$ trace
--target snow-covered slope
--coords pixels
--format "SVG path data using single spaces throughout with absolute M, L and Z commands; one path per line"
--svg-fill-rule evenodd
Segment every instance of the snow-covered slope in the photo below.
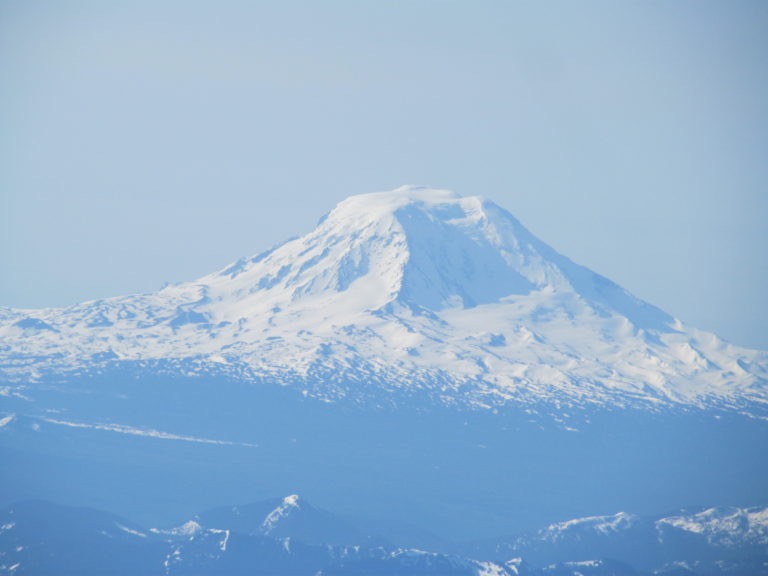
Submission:
M 768 508 L 713 507 L 704 509 L 680 510 L 670 515 L 645 516 L 622 512 L 613 515 L 578 518 L 551 524 L 535 532 L 512 539 L 481 544 L 465 552 L 483 557 L 505 557 L 520 555 L 536 563 L 563 562 L 576 558 L 615 558 L 647 571 L 667 563 L 675 562 L 758 559 L 763 563 L 768 556 Z M 765 564 L 762 570 L 747 573 L 765 573 Z
M 560 255 L 525 229 L 512 215 L 490 201 L 435 189 L 404 187 L 393 191 L 355 196 L 340 203 L 310 233 L 195 281 L 169 286 L 152 294 L 98 300 L 62 309 L 0 310 L 0 378 L 8 384 L 5 394 L 17 393 L 39 381 L 65 379 L 122 366 L 192 375 L 213 373 L 256 382 L 274 381 L 299 387 L 308 395 L 328 399 L 370 397 L 395 390 L 424 391 L 446 403 L 466 402 L 476 406 L 549 404 L 554 407 L 595 405 L 657 407 L 672 406 L 715 406 L 763 415 L 768 402 L 768 354 L 732 346 L 711 334 L 688 328 L 662 311 L 632 296 L 621 287 Z
M 629 537 L 636 541 L 640 539 L 638 535 L 642 530 L 653 534 L 653 539 L 660 544 L 674 536 L 686 535 L 696 539 L 705 545 L 723 548 L 736 547 L 768 547 L 768 508 L 764 507 L 740 508 L 736 507 L 714 507 L 697 510 L 682 510 L 674 514 L 656 517 L 644 517 L 623 512 L 607 516 L 598 516 L 574 519 L 552 524 L 538 531 L 534 538 L 542 542 L 553 543 L 568 541 L 585 541 L 589 538 L 610 538 Z
M 698 511 L 683 511 L 676 515 L 662 518 L 656 521 L 655 526 L 661 540 L 675 532 L 684 533 L 706 541 L 708 545 L 721 547 L 750 546 L 760 547 L 764 550 L 768 550 L 768 508 L 764 507 L 743 508 L 731 507 L 716 507 Z

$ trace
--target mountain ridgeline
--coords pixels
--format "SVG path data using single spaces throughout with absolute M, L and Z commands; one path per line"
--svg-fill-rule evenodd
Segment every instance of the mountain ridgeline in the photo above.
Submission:
M 595 517 L 629 509 L 641 516 L 713 504 L 744 509 L 768 503 L 768 353 L 741 348 L 684 324 L 547 246 L 506 211 L 488 200 L 428 188 L 404 187 L 393 191 L 355 196 L 340 203 L 311 232 L 197 280 L 168 286 L 154 293 L 103 299 L 60 309 L 0 310 L 0 504 L 38 499 L 110 510 L 146 525 L 165 525 L 191 510 L 203 510 L 295 492 L 328 509 L 384 527 L 397 525 L 402 542 L 430 549 L 447 541 L 492 541 L 500 536 L 534 530 L 567 518 Z
M 172 373 L 222 375 L 245 381 L 289 383 L 320 399 L 350 396 L 360 400 L 381 390 L 430 391 L 437 402 L 489 406 L 638 406 L 648 409 L 672 406 L 714 407 L 763 415 L 766 400 L 766 354 L 730 346 L 713 335 L 687 328 L 664 312 L 636 298 L 611 281 L 561 256 L 526 230 L 515 218 L 492 202 L 433 189 L 404 188 L 390 192 L 350 197 L 324 217 L 313 232 L 198 280 L 167 287 L 154 294 L 100 300 L 62 309 L 27 311 L 4 309 L 0 316 L 0 332 L 6 344 L 0 352 L 0 372 L 8 382 L 26 383 L 54 378 L 69 379 L 122 367 L 152 372 L 164 366 Z
M 550 525 L 531 533 L 488 542 L 468 543 L 440 543 L 441 551 L 427 551 L 406 547 L 315 507 L 296 495 L 289 496 L 242 506 L 227 506 L 203 512 L 181 524 L 170 528 L 145 528 L 119 516 L 88 508 L 74 508 L 41 501 L 23 501 L 0 511 L 0 574 L 75 574 L 83 576 L 102 574 L 156 576 L 265 574 L 290 576 L 323 574 L 343 576 L 397 575 L 424 576 L 635 576 L 646 574 L 717 576 L 760 576 L 768 573 L 768 508 L 680 511 L 670 516 L 641 517 L 623 512 L 610 516 L 572 519 Z

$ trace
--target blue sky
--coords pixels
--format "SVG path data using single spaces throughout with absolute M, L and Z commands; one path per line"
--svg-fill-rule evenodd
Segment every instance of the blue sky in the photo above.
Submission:
M 545 242 L 687 322 L 743 345 L 768 348 L 768 105 L 768 2 L 601 2 L 403 1 L 251 2 L 0 0 L 0 305 L 30 307 L 57 306 L 100 297 L 153 290 L 167 281 L 189 280 L 311 228 L 322 214 L 347 195 L 414 183 L 447 187 L 465 195 L 482 194 L 508 209 Z

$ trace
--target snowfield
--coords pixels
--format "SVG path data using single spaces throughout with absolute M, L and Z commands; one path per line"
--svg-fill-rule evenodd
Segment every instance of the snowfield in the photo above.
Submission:
M 567 259 L 528 232 L 512 215 L 490 201 L 429 188 L 403 187 L 390 192 L 358 195 L 341 202 L 309 233 L 195 281 L 169 286 L 155 293 L 98 300 L 62 309 L 24 310 L 0 308 L 0 377 L 9 387 L 5 394 L 21 394 L 36 382 L 59 381 L 129 365 L 138 369 L 165 370 L 182 375 L 218 374 L 253 382 L 279 382 L 300 387 L 306 395 L 333 400 L 401 389 L 425 391 L 442 403 L 465 403 L 482 409 L 510 403 L 526 406 L 545 404 L 558 409 L 587 406 L 636 407 L 654 410 L 672 406 L 722 408 L 761 417 L 768 413 L 768 356 L 763 352 L 736 347 L 709 333 L 690 328 L 599 275 Z

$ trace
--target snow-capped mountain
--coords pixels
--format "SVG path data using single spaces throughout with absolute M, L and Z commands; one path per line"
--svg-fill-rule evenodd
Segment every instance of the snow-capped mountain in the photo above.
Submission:
M 640 531 L 653 532 L 653 540 L 662 545 L 675 533 L 679 536 L 686 535 L 695 539 L 703 545 L 719 548 L 746 547 L 768 550 L 768 508 L 764 507 L 740 508 L 736 507 L 716 507 L 697 510 L 681 510 L 673 514 L 653 517 L 646 517 L 621 511 L 612 515 L 578 518 L 551 524 L 538 531 L 533 538 L 542 542 L 554 544 L 570 541 L 585 542 L 596 537 L 604 540 L 630 537 L 636 545 Z
M 670 514 L 647 516 L 624 512 L 608 515 L 577 518 L 551 524 L 532 533 L 505 540 L 481 543 L 467 549 L 467 553 L 489 558 L 522 556 L 534 562 L 568 561 L 575 558 L 614 558 L 646 571 L 677 562 L 712 561 L 768 561 L 768 508 L 711 507 L 693 510 L 680 510 Z M 757 573 L 764 573 L 768 568 L 764 565 Z
M 192 282 L 165 287 L 156 293 L 94 301 L 63 309 L 0 310 L 0 505 L 35 498 L 107 509 L 153 526 L 180 526 L 192 510 L 210 510 L 177 530 L 182 535 L 199 536 L 201 558 L 231 530 L 268 546 L 286 534 L 324 533 L 346 546 L 350 529 L 319 512 L 327 508 L 366 527 L 364 533 L 403 547 L 450 552 L 444 543 L 522 533 L 556 521 L 618 510 L 678 510 L 705 502 L 748 506 L 768 501 L 766 446 L 768 442 L 766 353 L 738 348 L 681 323 L 551 249 L 495 204 L 434 189 L 402 188 L 394 191 L 353 197 L 340 203 L 308 234 Z M 631 515 L 600 521 L 609 540 L 646 525 Z M 317 514 L 303 501 L 290 498 L 234 513 L 226 502 L 263 502 L 275 495 L 300 493 L 318 504 Z M 663 537 L 689 544 L 668 526 Z M 655 542 L 658 533 L 654 526 L 642 532 Z M 562 562 L 599 557 L 562 557 Z
M 276 538 L 295 538 L 307 544 L 335 544 L 339 545 L 360 544 L 368 540 L 359 530 L 330 513 L 316 508 L 295 493 L 278 500 L 269 500 L 246 505 L 221 507 L 198 514 L 195 518 L 179 527 L 172 529 L 171 532 L 180 532 L 202 526 L 207 528 L 228 529 L 247 535 L 261 535 Z
M 711 334 L 689 328 L 662 311 L 638 299 L 609 280 L 569 260 L 532 235 L 512 215 L 490 201 L 429 188 L 405 187 L 393 191 L 355 196 L 340 203 L 310 233 L 200 279 L 166 287 L 156 293 L 99 300 L 62 309 L 0 310 L 0 376 L 7 384 L 6 394 L 18 393 L 40 381 L 69 379 L 122 367 L 187 375 L 216 374 L 247 381 L 291 384 L 310 396 L 331 400 L 347 396 L 359 399 L 396 390 L 423 392 L 443 403 L 488 407 L 511 403 L 524 406 L 544 403 L 555 407 L 600 405 L 616 407 L 714 406 L 762 415 L 768 402 L 768 354 L 732 346 Z
M 661 542 L 672 533 L 686 534 L 711 546 L 724 548 L 738 546 L 748 546 L 768 551 L 768 508 L 759 508 L 715 507 L 697 511 L 685 511 L 656 520 L 655 527 Z

